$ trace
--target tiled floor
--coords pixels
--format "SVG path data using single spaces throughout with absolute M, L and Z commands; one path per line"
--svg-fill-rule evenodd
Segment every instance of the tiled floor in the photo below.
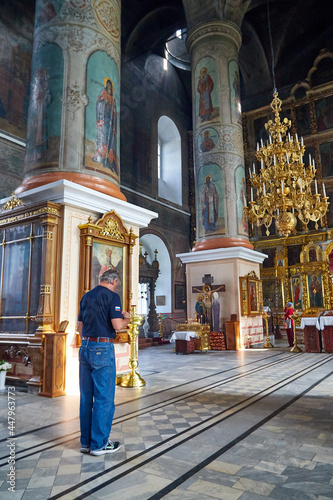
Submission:
M 0 394 L 1 413 L 0 500 L 76 499 L 155 500 L 162 498 L 173 500 L 203 500 L 207 499 L 242 500 L 279 499 L 284 500 L 333 499 L 333 355 L 324 353 L 291 353 L 282 343 L 274 349 L 196 353 L 189 355 L 176 355 L 170 344 L 139 351 L 140 372 L 148 385 L 140 389 L 116 388 L 116 413 L 110 439 L 120 440 L 123 448 L 115 454 L 96 457 L 79 453 L 78 395 L 49 399 L 16 391 L 15 436 L 10 437 L 7 422 L 8 390 Z M 8 460 L 11 441 L 15 455 L 15 493 L 8 491 L 10 467 Z

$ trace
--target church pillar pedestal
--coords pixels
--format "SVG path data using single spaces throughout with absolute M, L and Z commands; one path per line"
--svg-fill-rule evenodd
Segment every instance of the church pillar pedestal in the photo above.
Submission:
M 240 324 L 240 340 L 241 346 L 244 346 L 243 337 L 247 336 L 250 328 L 254 343 L 264 341 L 262 322 L 262 317 L 249 317 L 241 316 L 240 291 L 239 278 L 246 275 L 252 271 L 258 276 L 260 275 L 259 266 L 267 256 L 259 252 L 242 247 L 231 247 L 191 252 L 177 255 L 186 266 L 187 288 L 187 307 L 188 322 L 195 318 L 195 309 L 200 287 L 202 287 L 202 294 L 204 294 L 204 288 L 207 278 L 210 274 L 210 285 L 213 291 L 216 284 L 220 306 L 219 329 L 225 331 L 225 323 L 230 320 L 232 315 L 236 315 L 237 320 Z M 224 284 L 224 291 L 221 290 Z

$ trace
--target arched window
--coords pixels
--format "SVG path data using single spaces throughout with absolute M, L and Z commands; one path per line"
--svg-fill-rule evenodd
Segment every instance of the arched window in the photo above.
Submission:
M 171 119 L 166 116 L 161 116 L 158 122 L 158 196 L 179 205 L 182 205 L 182 185 L 181 152 L 181 137 L 175 124 Z

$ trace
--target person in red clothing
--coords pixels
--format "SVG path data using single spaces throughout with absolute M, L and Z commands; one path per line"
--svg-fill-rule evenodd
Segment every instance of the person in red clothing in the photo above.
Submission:
M 285 307 L 285 321 L 288 340 L 289 346 L 293 348 L 294 338 L 293 325 L 294 325 L 292 317 L 294 313 L 293 305 L 292 302 L 288 302 Z

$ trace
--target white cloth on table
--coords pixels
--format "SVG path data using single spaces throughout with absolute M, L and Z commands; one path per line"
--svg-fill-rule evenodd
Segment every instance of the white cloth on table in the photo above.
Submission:
M 324 330 L 324 327 L 327 326 L 332 326 L 333 324 L 333 316 L 321 316 L 319 319 L 319 325 L 317 328 L 321 330 Z
M 174 342 L 177 340 L 183 340 L 190 341 L 191 338 L 199 338 L 199 336 L 193 331 L 179 331 L 174 332 L 170 339 L 170 342 Z
M 316 317 L 305 317 L 301 319 L 301 329 L 304 329 L 305 326 L 316 326 L 318 330 L 319 329 L 318 318 Z

